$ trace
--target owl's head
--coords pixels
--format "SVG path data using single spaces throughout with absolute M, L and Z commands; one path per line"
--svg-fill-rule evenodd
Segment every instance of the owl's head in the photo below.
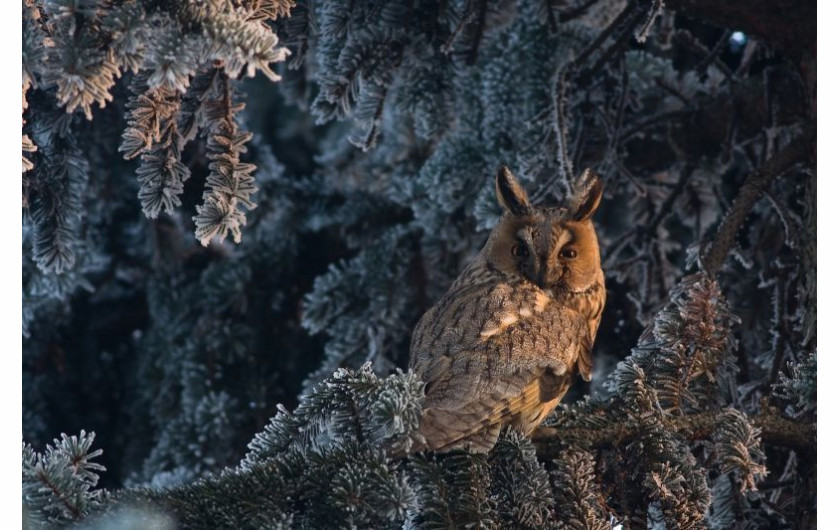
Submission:
M 577 181 L 572 195 L 563 207 L 533 207 L 524 189 L 507 166 L 500 166 L 496 176 L 496 192 L 498 201 L 504 209 L 503 215 L 491 234 L 483 252 L 489 266 L 506 275 L 520 277 L 544 289 L 571 292 L 583 292 L 593 286 L 601 275 L 600 257 L 597 236 L 591 219 L 602 198 L 603 186 L 597 175 L 587 169 Z

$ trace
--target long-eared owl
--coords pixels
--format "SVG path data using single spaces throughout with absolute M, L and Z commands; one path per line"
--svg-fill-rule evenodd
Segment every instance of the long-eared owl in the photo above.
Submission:
M 436 305 L 424 314 L 413 332 L 409 365 L 426 384 L 420 433 L 425 440 L 424 449 L 437 450 L 463 449 L 486 453 L 495 443 L 502 427 L 509 425 L 529 435 L 557 405 L 570 386 L 577 371 L 585 381 L 591 380 L 592 366 L 591 350 L 606 298 L 597 237 L 591 218 L 600 202 L 603 188 L 597 176 L 588 170 L 583 173 L 563 207 L 549 208 L 532 206 L 522 186 L 506 166 L 501 166 L 496 176 L 496 194 L 504 212 L 485 245 Z

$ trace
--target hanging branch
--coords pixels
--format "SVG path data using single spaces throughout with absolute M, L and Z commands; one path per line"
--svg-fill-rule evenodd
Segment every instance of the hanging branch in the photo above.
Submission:
M 196 207 L 197 214 L 193 218 L 196 224 L 196 237 L 206 247 L 212 238 L 218 237 L 221 242 L 230 233 L 237 244 L 241 239 L 241 228 L 247 221 L 244 210 L 252 210 L 256 206 L 251 197 L 257 190 L 253 173 L 257 167 L 253 164 L 240 162 L 240 155 L 246 152 L 245 144 L 252 138 L 252 133 L 240 131 L 235 119 L 235 113 L 243 109 L 245 104 L 234 104 L 227 75 L 222 73 L 220 98 L 207 113 L 211 114 L 208 138 L 208 154 L 210 173 L 207 178 L 202 204 Z

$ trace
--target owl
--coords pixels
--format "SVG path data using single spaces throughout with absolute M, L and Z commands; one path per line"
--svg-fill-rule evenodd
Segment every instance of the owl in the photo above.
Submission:
M 425 313 L 413 331 L 409 365 L 425 384 L 425 397 L 419 432 L 424 441 L 421 449 L 438 450 L 465 449 L 472 452 L 487 452 L 495 443 L 502 427 L 509 425 L 529 435 L 559 403 L 578 373 L 586 382 L 592 379 L 592 346 L 604 306 L 606 295 L 596 233 L 591 218 L 601 200 L 603 188 L 598 176 L 587 169 L 575 184 L 575 189 L 564 207 L 549 208 L 532 206 L 523 187 L 507 167 L 501 165 L 496 176 L 496 196 L 505 211 L 483 247 L 437 304 Z

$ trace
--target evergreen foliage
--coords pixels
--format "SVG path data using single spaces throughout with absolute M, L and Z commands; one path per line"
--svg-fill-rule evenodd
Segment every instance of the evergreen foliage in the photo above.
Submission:
M 26 528 L 615 528 L 812 528 L 816 523 L 816 178 L 813 125 L 816 118 L 815 6 L 808 2 L 780 22 L 774 11 L 783 0 L 710 1 L 582 0 L 575 2 L 393 0 L 22 0 L 23 405 L 23 490 Z M 595 346 L 593 383 L 577 385 L 532 440 L 506 430 L 488 455 L 414 453 L 424 386 L 406 367 L 412 328 L 483 243 L 499 215 L 490 176 L 502 161 L 520 175 L 535 204 L 563 200 L 575 175 L 590 166 L 605 180 L 605 199 L 596 218 L 609 297 Z
M 81 519 L 103 502 L 103 491 L 94 489 L 99 479 L 97 472 L 105 471 L 105 467 L 91 461 L 103 453 L 101 449 L 91 450 L 95 435 L 81 431 L 79 436 L 69 436 L 62 434 L 61 441 L 57 439 L 40 454 L 27 444 L 23 444 L 23 497 L 26 505 L 29 509 L 30 524 L 41 523 L 64 523 Z
M 556 466 L 553 476 L 558 493 L 558 512 L 562 514 L 565 524 L 565 528 L 593 530 L 605 530 L 612 527 L 602 504 L 599 498 L 600 494 L 595 481 L 595 460 L 589 452 L 573 448 L 569 448 L 561 453 L 555 462 Z

